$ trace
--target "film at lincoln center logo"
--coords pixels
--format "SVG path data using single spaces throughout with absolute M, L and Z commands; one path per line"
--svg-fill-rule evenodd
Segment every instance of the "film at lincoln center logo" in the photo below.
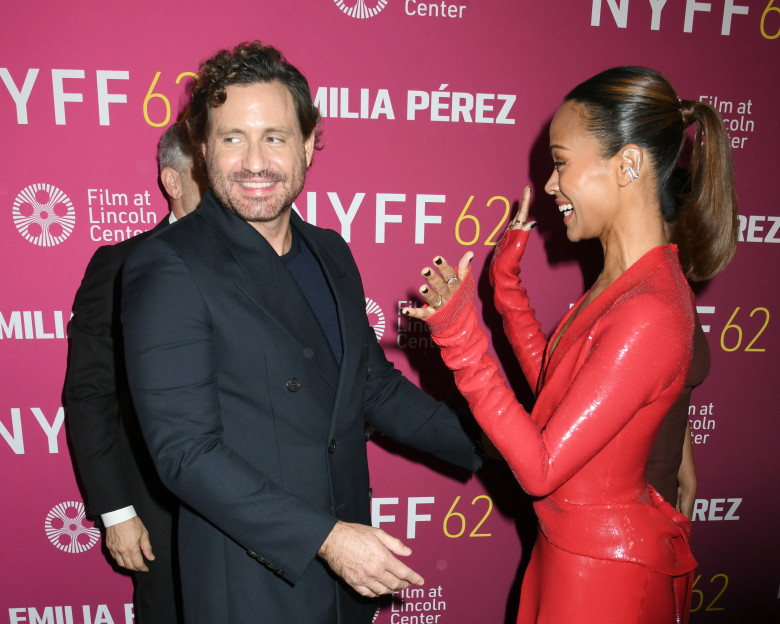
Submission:
M 390 0 L 333 0 L 338 8 L 344 13 L 355 19 L 366 19 L 374 17 L 382 11 Z
M 366 312 L 370 324 L 376 335 L 378 342 L 383 337 L 386 325 L 385 316 L 382 310 L 378 304 L 370 298 L 366 298 Z
M 14 201 L 12 212 L 14 224 L 21 235 L 28 241 L 36 245 L 47 247 L 58 245 L 68 238 L 73 230 L 75 223 L 75 210 L 70 199 L 62 190 L 49 184 L 43 183 L 37 183 L 26 187 L 19 193 Z
M 58 504 L 49 511 L 45 520 L 45 529 L 47 537 L 56 548 L 71 554 L 84 552 L 92 547 L 98 542 L 100 534 L 99 529 L 92 527 L 86 519 L 84 505 L 78 501 L 66 501 Z

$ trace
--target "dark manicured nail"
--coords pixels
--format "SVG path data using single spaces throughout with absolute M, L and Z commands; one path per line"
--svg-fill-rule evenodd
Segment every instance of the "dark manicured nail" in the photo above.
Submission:
M 443 261 L 444 260 L 440 257 L 439 257 L 434 260 L 434 261 L 436 265 L 441 265 Z

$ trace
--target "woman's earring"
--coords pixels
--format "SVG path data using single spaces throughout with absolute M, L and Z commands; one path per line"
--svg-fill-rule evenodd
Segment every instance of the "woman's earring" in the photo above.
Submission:
M 627 172 L 629 176 L 630 182 L 632 182 L 639 179 L 639 175 L 638 171 L 641 165 L 641 153 L 635 148 L 627 148 L 623 153 L 623 158 L 626 158 L 626 154 L 630 152 L 635 152 L 637 155 L 637 170 L 635 171 L 633 167 L 629 166 L 627 168 Z

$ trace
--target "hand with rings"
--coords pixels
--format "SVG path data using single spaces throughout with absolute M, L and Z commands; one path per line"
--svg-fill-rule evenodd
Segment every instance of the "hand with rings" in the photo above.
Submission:
M 537 221 L 528 221 L 529 209 L 530 209 L 531 187 L 527 186 L 524 190 L 520 207 L 518 211 L 507 227 L 508 230 L 521 229 L 529 231 L 537 225 Z
M 467 252 L 459 262 L 457 268 L 451 267 L 442 256 L 436 256 L 433 261 L 436 269 L 425 267 L 421 273 L 428 283 L 421 287 L 419 290 L 428 307 L 416 308 L 406 307 L 401 310 L 403 314 L 412 318 L 425 319 L 446 305 L 468 273 L 470 263 L 474 256 L 473 252 Z

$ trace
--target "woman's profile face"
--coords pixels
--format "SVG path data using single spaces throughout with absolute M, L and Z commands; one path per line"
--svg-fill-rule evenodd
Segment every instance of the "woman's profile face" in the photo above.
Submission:
M 545 187 L 545 191 L 554 197 L 566 228 L 568 238 L 571 242 L 604 236 L 610 230 L 617 203 L 618 182 L 613 160 L 601 158 L 601 143 L 586 131 L 583 117 L 584 105 L 570 101 L 561 106 L 554 117 L 550 129 L 550 151 L 554 164 L 553 171 Z

